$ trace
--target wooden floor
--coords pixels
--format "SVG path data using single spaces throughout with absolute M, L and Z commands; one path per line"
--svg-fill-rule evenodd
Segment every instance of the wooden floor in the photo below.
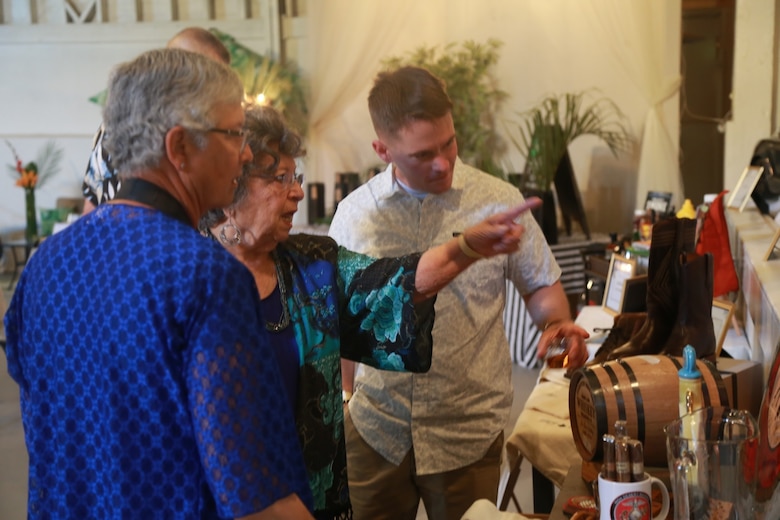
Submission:
M 0 519 L 21 520 L 26 518 L 27 472 L 28 459 L 24 439 L 19 406 L 19 396 L 18 387 L 8 374 L 4 352 L 0 352 Z M 5 305 L 10 299 L 12 291 L 8 291 L 9 276 L 6 272 L 0 275 L 0 298 L 0 312 L 5 313 Z

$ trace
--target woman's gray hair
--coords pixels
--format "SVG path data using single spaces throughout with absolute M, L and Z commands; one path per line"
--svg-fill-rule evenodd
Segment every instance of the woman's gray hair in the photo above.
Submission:
M 245 164 L 243 173 L 239 179 L 232 205 L 236 204 L 245 198 L 248 192 L 247 184 L 250 176 L 263 176 L 272 177 L 280 162 L 280 155 L 286 155 L 295 158 L 303 156 L 305 152 L 301 136 L 288 126 L 282 115 L 275 109 L 269 106 L 251 105 L 245 109 L 245 130 L 247 134 L 247 144 L 253 153 L 254 159 L 252 163 Z M 223 209 L 210 210 L 201 220 L 199 227 L 202 232 L 226 220 Z M 264 156 L 271 156 L 274 160 L 263 172 L 256 166 Z
M 243 99 L 243 88 L 239 79 L 229 66 L 198 54 L 180 49 L 167 48 L 145 52 L 132 61 L 119 65 L 111 74 L 106 105 L 103 112 L 104 132 L 104 146 L 110 154 L 112 163 L 120 175 L 129 176 L 160 165 L 165 153 L 165 136 L 171 128 L 180 125 L 194 132 L 198 146 L 205 146 L 206 139 L 202 132 L 214 126 L 213 109 L 220 104 L 240 104 Z

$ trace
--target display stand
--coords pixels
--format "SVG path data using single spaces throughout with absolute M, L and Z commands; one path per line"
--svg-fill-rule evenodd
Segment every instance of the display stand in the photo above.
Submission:
M 729 197 L 726 204 L 726 208 L 732 208 L 737 209 L 740 213 L 744 210 L 751 195 L 763 172 L 763 167 L 759 166 L 749 166 L 744 169 L 734 189 L 729 193 Z
M 636 260 L 627 258 L 613 253 L 610 264 L 602 305 L 606 311 L 615 314 L 623 313 L 623 305 L 627 281 L 633 278 L 636 273 Z
M 554 180 L 555 190 L 567 235 L 571 236 L 572 232 L 571 228 L 572 221 L 578 222 L 587 239 L 590 240 L 591 236 L 585 214 L 581 196 L 574 173 L 573 167 L 567 150 L 557 168 Z
M 780 239 L 780 228 L 778 228 L 770 241 L 769 246 L 765 255 L 764 256 L 764 261 L 777 260 L 780 256 L 780 246 L 777 244 Z

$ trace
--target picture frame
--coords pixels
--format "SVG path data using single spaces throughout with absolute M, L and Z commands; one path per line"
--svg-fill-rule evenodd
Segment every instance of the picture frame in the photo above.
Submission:
M 726 207 L 736 209 L 740 212 L 743 211 L 754 189 L 760 178 L 763 171 L 763 166 L 753 165 L 749 165 L 743 171 L 734 189 L 730 191 Z
M 716 342 L 716 349 L 715 358 L 720 357 L 723 346 L 728 330 L 731 326 L 731 322 L 734 310 L 734 304 L 728 301 L 717 299 L 713 299 L 712 304 L 712 311 L 711 311 Z
M 636 276 L 637 263 L 635 258 L 627 258 L 621 255 L 613 254 L 611 258 L 602 303 L 602 308 L 609 313 L 615 315 L 622 312 L 623 304 L 625 293 L 626 281 Z
M 780 226 L 775 231 L 768 248 L 764 256 L 763 261 L 769 261 L 774 260 L 780 258 L 780 246 L 778 246 L 778 242 L 780 239 Z
M 646 274 L 642 274 L 626 279 L 623 291 L 623 297 L 621 303 L 621 313 L 643 312 L 647 312 L 647 282 L 648 278 Z
M 669 212 L 673 193 L 670 192 L 648 191 L 647 194 L 644 207 L 645 210 L 653 210 L 659 215 L 664 215 Z

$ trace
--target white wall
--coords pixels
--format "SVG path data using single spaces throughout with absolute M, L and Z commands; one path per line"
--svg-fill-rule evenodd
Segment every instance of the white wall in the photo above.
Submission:
M 757 142 L 777 130 L 777 120 L 773 120 L 773 110 L 777 110 L 778 85 L 773 85 L 773 77 L 777 75 L 778 59 L 774 51 L 778 28 L 776 18 L 778 0 L 737 0 L 735 36 L 732 108 L 732 119 L 725 126 L 724 189 L 732 189 L 746 165 L 748 165 Z
M 610 0 L 579 2 L 563 0 L 486 1 L 451 0 L 443 17 L 430 16 L 436 2 L 421 3 L 422 15 L 409 17 L 395 44 L 396 49 L 410 49 L 419 45 L 471 39 L 483 41 L 492 36 L 504 42 L 496 72 L 501 87 L 509 92 L 510 98 L 502 115 L 509 127 L 518 111 L 526 109 L 545 94 L 595 87 L 613 100 L 626 113 L 637 136 L 642 135 L 648 100 L 627 73 L 627 65 L 603 33 L 585 15 L 589 9 L 601 12 L 604 20 L 616 15 L 609 10 Z M 779 94 L 772 81 L 780 59 L 774 54 L 777 0 L 737 0 L 733 97 L 733 120 L 726 125 L 725 163 L 722 175 L 725 189 L 732 188 L 758 140 L 769 135 L 778 125 L 771 120 Z M 629 160 L 616 161 L 597 140 L 584 138 L 575 142 L 571 148 L 574 166 L 591 228 L 603 232 L 627 229 L 633 209 L 636 205 L 637 165 Z M 343 169 L 363 171 L 377 162 L 370 145 L 373 134 L 366 108 L 368 82 L 329 131 L 327 146 L 341 150 Z M 332 182 L 337 167 L 307 172 L 307 178 L 325 182 L 328 189 L 328 204 L 332 202 Z M 676 49 L 676 61 L 670 65 L 679 71 L 680 20 L 675 27 L 669 27 L 669 49 Z M 525 160 L 511 147 L 503 163 L 508 170 L 521 170 Z M 295 25 L 297 58 L 306 68 L 308 57 L 300 41 L 305 39 L 300 23 Z M 672 123 L 680 119 L 676 96 L 665 104 L 664 117 Z M 673 123 L 670 136 L 676 147 L 679 140 L 679 125 Z M 637 43 L 627 37 L 620 46 L 629 47 Z M 532 33 L 528 28 L 529 21 L 542 30 Z M 358 22 L 345 18 L 344 25 L 354 27 Z
M 142 2 L 141 14 L 135 10 L 136 2 L 105 2 L 104 22 L 92 20 L 84 23 L 64 23 L 64 1 L 44 0 L 1 0 L 3 5 L 0 33 L 0 170 L 13 163 L 13 156 L 3 140 L 11 141 L 24 163 L 34 159 L 44 143 L 52 138 L 65 151 L 65 157 L 58 174 L 36 191 L 36 202 L 39 208 L 54 207 L 57 197 L 79 196 L 94 133 L 101 120 L 100 107 L 89 101 L 90 97 L 102 91 L 113 66 L 151 48 L 163 47 L 169 38 L 182 28 L 194 25 L 222 30 L 257 52 L 277 57 L 280 49 L 278 10 L 275 0 L 254 0 L 248 13 L 244 1 L 230 0 L 216 3 L 215 19 L 209 19 L 207 3 L 201 0 L 169 2 Z M 14 185 L 15 177 L 2 171 L 0 175 L 0 232 L 24 227 L 24 192 Z M 179 21 L 172 21 L 171 5 L 177 4 Z M 74 3 L 84 6 L 88 1 Z M 135 21 L 142 13 L 143 20 Z
M 479 2 L 461 0 L 395 1 L 392 10 L 377 17 L 362 6 L 382 4 L 377 0 L 363 0 L 360 9 L 351 9 L 350 0 L 311 1 L 308 12 L 327 7 L 329 16 L 351 30 L 331 33 L 340 36 L 331 50 L 313 50 L 328 67 L 312 65 L 304 44 L 296 46 L 302 53 L 297 60 L 315 75 L 335 77 L 351 66 L 354 70 L 342 87 L 349 90 L 352 101 L 322 127 L 310 147 L 307 178 L 326 182 L 328 205 L 332 205 L 332 182 L 337 171 L 363 171 L 379 162 L 371 148 L 373 134 L 366 106 L 367 94 L 382 57 L 399 55 L 423 45 L 429 46 L 469 40 L 484 41 L 492 37 L 504 43 L 495 72 L 500 87 L 510 94 L 501 116 L 500 133 L 507 134 L 519 120 L 518 113 L 531 107 L 545 95 L 594 89 L 615 102 L 626 114 L 637 140 L 642 138 L 649 108 L 657 106 L 659 117 L 673 123 L 666 131 L 674 147 L 663 159 L 672 166 L 653 169 L 655 177 L 679 178 L 679 168 L 675 162 L 678 137 L 679 102 L 676 94 L 662 98 L 655 83 L 669 83 L 664 75 L 679 75 L 680 1 L 628 2 L 621 0 L 593 0 L 586 2 L 567 0 L 486 0 Z M 636 199 L 637 157 L 628 157 L 619 162 L 603 157 L 604 145 L 594 139 L 578 139 L 571 148 L 573 162 L 589 221 L 601 223 L 600 231 L 629 230 Z M 508 171 L 521 171 L 525 160 L 511 146 L 502 163 Z M 354 48 L 363 48 L 361 53 L 380 56 L 373 62 L 353 60 L 346 66 L 337 61 Z M 671 45 L 651 45 L 666 33 L 676 35 Z M 312 16 L 312 32 L 321 30 L 321 20 Z M 340 8 L 339 17 L 330 14 Z M 354 33 L 362 33 L 363 41 Z
M 143 16 L 162 19 L 134 23 L 133 2 L 114 1 L 102 3 L 108 23 L 67 24 L 56 14 L 65 2 L 2 0 L 4 24 L 0 24 L 0 139 L 10 139 L 25 161 L 31 160 L 47 139 L 54 138 L 66 154 L 60 173 L 38 192 L 39 207 L 51 207 L 58 196 L 78 196 L 94 130 L 100 121 L 100 109 L 87 99 L 104 88 L 111 66 L 149 48 L 160 46 L 175 32 L 188 24 L 220 28 L 259 52 L 278 55 L 278 34 L 269 13 L 277 3 L 273 0 L 254 0 L 249 3 L 259 19 L 236 20 L 236 11 L 243 2 L 215 2 L 226 19 L 171 21 L 167 2 L 142 1 Z M 510 101 L 503 115 L 508 122 L 546 93 L 590 86 L 598 87 L 626 112 L 637 135 L 642 131 L 645 102 L 620 71 L 620 66 L 597 30 L 574 24 L 577 11 L 560 6 L 599 6 L 600 2 L 566 4 L 567 0 L 491 0 L 482 2 L 450 1 L 446 17 L 424 16 L 409 18 L 409 25 L 418 38 L 409 45 L 423 43 L 427 37 L 457 41 L 495 37 L 504 42 L 497 71 L 501 86 L 510 92 Z M 737 0 L 733 106 L 733 120 L 726 125 L 724 188 L 732 188 L 758 140 L 778 126 L 772 119 L 778 94 L 772 82 L 779 63 L 774 51 L 778 0 Z M 636 165 L 628 161 L 615 162 L 597 142 L 583 138 L 572 146 L 574 165 L 592 229 L 604 231 L 622 229 L 634 206 L 633 188 L 636 184 Z M 369 83 L 340 116 L 329 145 L 343 150 L 348 169 L 362 171 L 378 162 L 369 144 L 373 136 L 365 105 Z M 23 226 L 23 194 L 10 175 L 0 174 L 0 231 Z M 307 65 L 305 24 L 300 20 L 288 20 L 292 33 L 288 48 L 303 67 L 305 78 Z M 335 171 L 307 171 L 307 178 L 327 182 L 330 206 Z M 530 38 L 520 22 L 532 19 L 544 28 L 544 40 Z M 179 9 L 179 16 L 205 16 L 204 1 L 192 0 L 193 8 Z M 524 162 L 516 151 L 510 151 L 504 163 L 508 170 L 520 170 Z M 39 23 L 27 20 L 19 5 L 39 5 Z M 0 167 L 13 161 L 9 150 L 0 142 Z M 607 194 L 610 204 L 594 204 L 594 193 Z M 401 53 L 408 41 L 399 38 L 393 54 Z M 332 30 L 348 30 L 351 20 Z M 305 2 L 299 2 L 305 15 Z M 571 53 L 572 44 L 579 52 Z

